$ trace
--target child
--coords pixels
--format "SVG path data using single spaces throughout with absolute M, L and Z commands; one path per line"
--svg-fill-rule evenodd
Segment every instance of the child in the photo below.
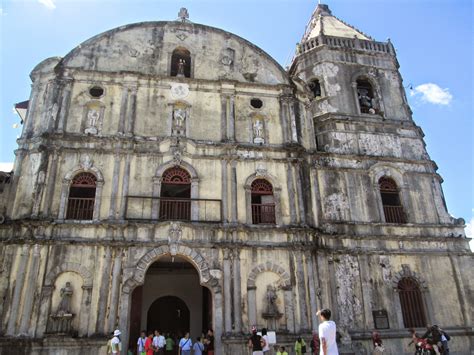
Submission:
M 194 355 L 202 355 L 203 353 L 204 348 L 204 344 L 201 342 L 201 338 L 197 336 L 196 343 L 193 345 Z
M 288 352 L 286 351 L 284 346 L 280 346 L 282 347 L 279 347 L 279 349 L 276 355 L 288 355 Z

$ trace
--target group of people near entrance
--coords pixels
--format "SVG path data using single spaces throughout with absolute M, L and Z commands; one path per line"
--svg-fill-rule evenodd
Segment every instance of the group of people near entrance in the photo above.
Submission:
M 138 355 L 157 355 L 174 354 L 175 342 L 169 334 L 165 338 L 158 329 L 153 332 L 148 332 L 148 337 L 146 331 L 142 331 L 137 343 L 137 349 Z M 210 328 L 207 333 L 201 337 L 197 337 L 193 344 L 188 332 L 178 341 L 178 355 L 191 355 L 191 353 L 195 355 L 214 355 L 214 337 L 213 332 Z
M 310 355 L 339 355 L 336 339 L 336 324 L 331 319 L 331 312 L 328 308 L 316 312 L 321 322 L 310 343 Z M 448 334 L 435 324 L 434 326 L 428 327 L 425 334 L 421 338 L 412 329 L 412 341 L 409 345 L 414 343 L 416 347 L 416 354 L 423 354 L 428 348 L 430 353 L 438 355 L 445 355 L 449 354 L 448 342 L 450 338 Z M 175 343 L 170 336 L 164 337 L 159 330 L 147 333 L 143 330 L 137 342 L 138 355 L 157 355 L 174 354 L 174 347 Z M 196 338 L 194 344 L 187 331 L 178 343 L 178 355 L 214 355 L 214 332 L 210 329 L 207 334 Z M 248 340 L 248 347 L 253 355 L 270 355 L 270 345 L 267 330 L 263 328 L 260 336 L 255 325 L 251 330 L 251 336 Z M 114 336 L 108 343 L 108 354 L 122 355 L 120 335 L 120 330 L 115 330 Z M 372 332 L 372 338 L 374 349 L 373 354 L 382 354 L 384 350 L 382 340 L 378 332 Z M 294 344 L 294 351 L 296 355 L 306 354 L 308 350 L 305 341 L 299 336 Z M 284 346 L 279 346 L 276 355 L 289 355 Z M 133 355 L 130 349 L 127 355 Z
M 336 326 L 335 322 L 331 320 L 331 311 L 328 309 L 324 309 L 317 312 L 321 322 L 318 329 L 318 332 L 314 334 L 310 344 L 311 350 L 311 354 L 318 355 L 339 355 L 336 340 Z M 263 328 L 260 336 L 257 332 L 257 328 L 253 325 L 252 330 L 252 334 L 248 341 L 248 346 L 251 350 L 253 355 L 262 355 L 270 353 L 270 346 L 266 329 Z M 298 337 L 294 346 L 295 355 L 302 355 L 307 353 L 307 346 L 304 340 L 300 337 Z M 288 355 L 288 353 L 283 345 L 278 348 L 277 355 Z

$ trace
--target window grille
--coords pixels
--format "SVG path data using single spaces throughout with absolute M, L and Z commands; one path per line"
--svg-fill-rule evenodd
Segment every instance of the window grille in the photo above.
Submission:
M 398 288 L 404 324 L 405 328 L 426 327 L 426 319 L 422 295 L 418 283 L 411 278 L 405 277 L 400 280 L 398 284 Z

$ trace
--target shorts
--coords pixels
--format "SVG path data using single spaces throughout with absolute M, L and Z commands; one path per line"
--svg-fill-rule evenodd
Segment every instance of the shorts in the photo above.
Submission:
M 254 351 L 253 350 L 252 355 L 263 355 L 264 354 L 263 351 Z

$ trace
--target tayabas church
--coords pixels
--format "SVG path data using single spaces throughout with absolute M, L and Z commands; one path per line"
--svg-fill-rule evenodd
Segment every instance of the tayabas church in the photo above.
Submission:
M 175 334 L 189 330 L 193 339 L 211 327 L 214 331 L 216 355 L 248 355 L 247 341 L 252 325 L 275 332 L 277 343 L 291 348 L 299 335 L 308 343 L 318 326 L 317 308 L 331 308 L 337 327 L 341 354 L 369 354 L 372 350 L 371 331 L 378 330 L 390 354 L 411 354 L 409 328 L 423 332 L 427 325 L 439 324 L 451 335 L 451 354 L 473 354 L 473 259 L 464 230 L 464 220 L 453 218 L 447 211 L 437 167 L 426 152 L 422 129 L 413 121 L 392 42 L 379 42 L 335 16 L 326 5 L 317 5 L 287 70 L 260 48 L 237 35 L 189 20 L 186 9 L 181 9 L 178 20 L 130 24 L 107 31 L 80 44 L 63 57 L 51 57 L 38 64 L 31 73 L 32 86 L 30 100 L 16 105 L 24 120 L 12 173 L 0 175 L 0 354 L 105 354 L 107 341 L 114 330 L 121 329 L 124 349 L 135 345 L 141 329 L 157 329 Z

